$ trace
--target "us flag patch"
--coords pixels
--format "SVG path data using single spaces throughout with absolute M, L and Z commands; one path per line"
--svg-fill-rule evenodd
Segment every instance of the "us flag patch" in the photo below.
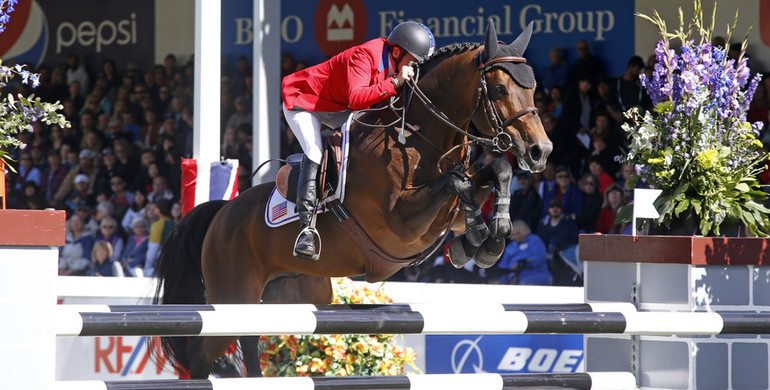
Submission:
M 272 207 L 271 214 L 271 220 L 275 220 L 286 215 L 287 213 L 287 201 L 284 201 L 275 206 Z

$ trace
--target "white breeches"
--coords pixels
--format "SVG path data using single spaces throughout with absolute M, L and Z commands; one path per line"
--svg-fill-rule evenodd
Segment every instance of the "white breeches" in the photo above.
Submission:
M 323 151 L 321 129 L 324 124 L 335 129 L 344 123 L 351 111 L 331 112 L 315 112 L 307 111 L 297 107 L 293 110 L 289 110 L 282 104 L 284 115 L 287 122 L 305 154 L 309 159 L 317 164 L 320 164 L 323 156 Z

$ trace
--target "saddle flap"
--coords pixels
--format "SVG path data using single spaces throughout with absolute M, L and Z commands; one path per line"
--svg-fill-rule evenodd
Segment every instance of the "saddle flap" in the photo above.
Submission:
M 284 198 L 292 200 L 296 199 L 297 189 L 297 185 L 299 178 L 299 163 L 301 160 L 301 155 L 293 155 L 286 159 L 287 164 L 281 167 L 276 177 L 276 186 L 279 192 Z M 295 156 L 300 156 L 298 161 Z M 288 194 L 293 194 L 292 196 L 288 196 Z

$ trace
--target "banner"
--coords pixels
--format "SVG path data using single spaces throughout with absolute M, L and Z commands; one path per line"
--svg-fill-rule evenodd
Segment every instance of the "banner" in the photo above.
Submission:
M 120 1 L 116 0 L 78 0 L 75 7 L 71 1 L 49 0 L 26 0 L 17 4 L 0 42 L 0 58 L 30 65 L 34 68 L 43 65 L 51 69 L 65 62 L 70 54 L 76 54 L 94 77 L 101 73 L 102 62 L 107 59 L 113 59 L 121 73 L 129 61 L 136 61 L 142 71 L 154 65 L 155 31 L 155 0 Z
M 426 374 L 491 373 L 567 373 L 584 371 L 583 335 L 425 335 L 425 346 Z
M 488 21 L 491 17 L 497 26 L 499 39 L 509 44 L 530 21 L 534 23 L 533 37 L 525 55 L 534 66 L 536 74 L 550 64 L 549 49 L 560 46 L 565 51 L 567 63 L 572 63 L 577 57 L 576 47 L 578 40 L 588 40 L 592 53 L 603 58 L 607 75 L 619 75 L 624 72 L 629 58 L 634 55 L 634 1 L 597 0 L 589 2 L 578 2 L 567 0 L 553 0 L 546 2 L 536 2 L 516 0 L 467 2 L 449 2 L 437 0 L 383 2 L 375 0 L 289 0 L 281 2 L 281 22 L 280 27 L 282 52 L 290 54 L 297 60 L 315 64 L 349 47 L 376 37 L 386 37 L 394 26 L 406 20 L 414 20 L 426 24 L 434 33 L 438 47 L 461 42 L 482 42 Z M 227 62 L 233 64 L 236 55 L 245 55 L 251 60 L 251 44 L 253 40 L 252 7 L 250 0 L 224 0 L 223 5 L 223 54 Z

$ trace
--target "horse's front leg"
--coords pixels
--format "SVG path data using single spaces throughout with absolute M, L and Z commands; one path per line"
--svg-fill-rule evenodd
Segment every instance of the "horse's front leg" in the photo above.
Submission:
M 461 236 L 455 237 L 450 245 L 449 255 L 450 261 L 455 267 L 460 268 L 471 259 L 475 257 L 480 247 L 489 237 L 489 230 L 482 216 L 479 203 L 476 198 L 476 186 L 473 180 L 462 172 L 452 171 L 445 176 L 448 180 L 447 188 L 450 193 L 459 197 L 461 201 L 464 215 L 465 225 L 465 234 Z
M 481 246 L 475 257 L 475 262 L 479 267 L 486 268 L 493 266 L 499 259 L 502 255 L 505 249 L 505 240 L 511 235 L 510 204 L 511 195 L 510 192 L 510 187 L 513 175 L 513 170 L 508 161 L 501 157 L 494 160 L 481 171 L 478 180 L 489 179 L 494 183 L 495 189 L 492 218 L 490 222 L 490 235 Z

